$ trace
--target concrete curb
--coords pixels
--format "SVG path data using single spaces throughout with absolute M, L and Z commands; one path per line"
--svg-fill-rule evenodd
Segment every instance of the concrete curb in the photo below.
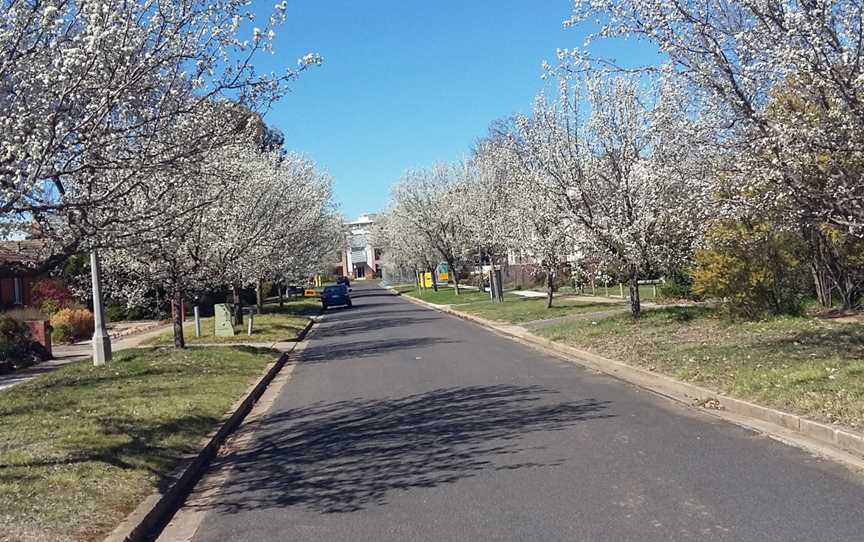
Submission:
M 195 485 L 227 437 L 236 430 L 272 381 L 288 361 L 289 355 L 302 340 L 316 321 L 311 318 L 288 350 L 282 352 L 278 359 L 269 365 L 264 375 L 247 389 L 245 395 L 234 404 L 217 429 L 204 439 L 201 449 L 198 453 L 185 459 L 177 469 L 168 476 L 169 484 L 166 490 L 158 490 L 142 501 L 102 542 L 142 542 L 149 539 L 149 535 L 168 520 L 176 508 Z
M 685 404 L 697 407 L 706 412 L 722 415 L 723 411 L 731 414 L 734 422 L 762 431 L 787 442 L 790 436 L 803 437 L 818 444 L 821 449 L 826 447 L 851 456 L 856 460 L 864 459 L 864 434 L 838 428 L 789 413 L 723 395 L 712 390 L 680 381 L 670 377 L 643 369 L 535 335 L 520 326 L 501 324 L 458 311 L 446 306 L 436 305 L 408 296 L 402 296 L 413 303 L 478 324 L 500 335 L 516 339 L 528 345 L 578 364 L 609 375 Z M 751 423 L 747 420 L 754 420 L 762 423 Z

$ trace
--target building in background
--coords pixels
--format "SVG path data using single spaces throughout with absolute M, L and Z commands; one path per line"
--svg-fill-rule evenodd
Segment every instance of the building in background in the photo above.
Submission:
M 0 241 L 0 309 L 5 309 L 32 304 L 32 286 L 41 276 L 41 272 L 35 269 L 42 261 L 45 244 L 41 239 L 24 239 L 18 240 Z
M 375 221 L 375 214 L 363 214 L 358 219 L 344 224 L 345 240 L 340 253 L 340 262 L 337 267 L 337 274 L 347 276 L 353 279 L 367 279 L 382 278 L 381 250 L 374 247 L 371 239 L 372 231 Z

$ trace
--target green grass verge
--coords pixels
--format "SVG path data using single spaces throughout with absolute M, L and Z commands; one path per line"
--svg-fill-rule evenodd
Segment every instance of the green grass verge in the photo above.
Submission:
M 243 347 L 175 350 L 163 349 L 129 350 L 117 353 L 110 364 L 96 368 L 88 361 L 75 363 L 0 393 L 0 540 L 96 541 L 112 530 L 139 502 L 157 488 L 185 454 L 196 452 L 203 438 L 213 430 L 234 402 L 277 356 L 272 350 Z
M 458 310 L 477 316 L 491 320 L 512 323 L 521 323 L 552 318 L 620 309 L 626 309 L 627 305 L 623 303 L 595 302 L 565 298 L 554 298 L 552 307 L 547 309 L 545 299 L 507 296 L 504 303 L 494 304 L 488 300 L 459 306 Z
M 215 325 L 213 318 L 201 318 L 202 337 L 195 337 L 194 330 L 194 323 L 187 323 L 184 327 L 184 338 L 188 345 L 203 344 L 262 343 L 272 343 L 295 339 L 299 333 L 308 324 L 309 317 L 319 314 L 321 309 L 320 299 L 315 298 L 306 298 L 286 302 L 284 308 L 279 309 L 278 305 L 265 307 L 265 314 L 255 315 L 252 336 L 248 335 L 244 316 L 244 326 L 235 326 L 235 335 L 231 337 L 218 337 L 214 335 Z M 173 345 L 173 331 L 169 331 L 145 341 L 145 344 L 158 345 Z
M 601 284 L 595 286 L 593 295 L 590 286 L 586 287 L 581 292 L 577 289 L 569 285 L 560 287 L 557 292 L 561 294 L 576 294 L 588 296 L 607 297 L 621 299 L 621 290 L 619 284 L 609 284 L 607 296 L 607 289 Z M 647 284 L 639 285 L 640 300 L 645 301 L 655 301 L 653 285 Z M 625 300 L 629 300 L 629 288 L 627 284 L 623 284 Z M 542 287 L 534 287 L 533 290 L 544 292 L 547 291 Z M 659 296 L 660 283 L 657 286 Z
M 457 296 L 454 288 L 446 287 L 440 287 L 437 292 L 432 289 L 426 289 L 419 291 L 415 286 L 409 285 L 401 285 L 394 288 L 403 294 L 432 303 L 445 305 L 450 304 L 461 304 L 470 303 L 482 300 L 489 300 L 489 293 L 474 289 L 460 289 L 460 294 Z
M 627 315 L 615 316 L 595 321 L 572 321 L 542 328 L 535 333 L 613 358 L 657 371 L 738 397 L 831 423 L 838 423 L 857 430 L 864 430 L 864 327 L 860 324 L 840 323 L 807 317 L 780 317 L 758 322 L 731 322 L 718 316 L 714 310 L 705 307 L 646 310 L 641 320 L 635 321 Z

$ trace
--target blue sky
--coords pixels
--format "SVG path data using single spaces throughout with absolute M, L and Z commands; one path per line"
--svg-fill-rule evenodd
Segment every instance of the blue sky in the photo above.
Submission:
M 389 195 L 389 188 L 406 169 L 464 157 L 477 138 L 484 136 L 491 121 L 530 108 L 533 96 L 547 84 L 541 79 L 543 59 L 554 60 L 556 49 L 581 46 L 585 34 L 579 29 L 562 29 L 562 21 L 570 15 L 571 0 L 426 0 L 384 0 L 363 2 L 342 0 L 289 0 L 289 20 L 277 38 L 276 55 L 258 67 L 268 70 L 278 66 L 295 66 L 297 58 L 312 50 L 324 56 L 325 65 L 304 74 L 287 97 L 268 113 L 267 121 L 285 132 L 287 148 L 307 154 L 334 177 L 335 195 L 346 218 L 385 208 Z M 641 56 L 639 49 L 630 47 L 630 55 Z

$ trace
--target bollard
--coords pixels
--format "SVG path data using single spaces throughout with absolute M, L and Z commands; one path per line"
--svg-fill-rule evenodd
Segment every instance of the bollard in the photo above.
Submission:
M 250 313 L 248 319 L 248 329 L 247 333 L 250 337 L 252 335 L 253 329 L 254 313 Z
M 194 309 L 195 331 L 195 337 L 201 337 L 201 323 L 200 318 L 199 307 L 195 305 Z

